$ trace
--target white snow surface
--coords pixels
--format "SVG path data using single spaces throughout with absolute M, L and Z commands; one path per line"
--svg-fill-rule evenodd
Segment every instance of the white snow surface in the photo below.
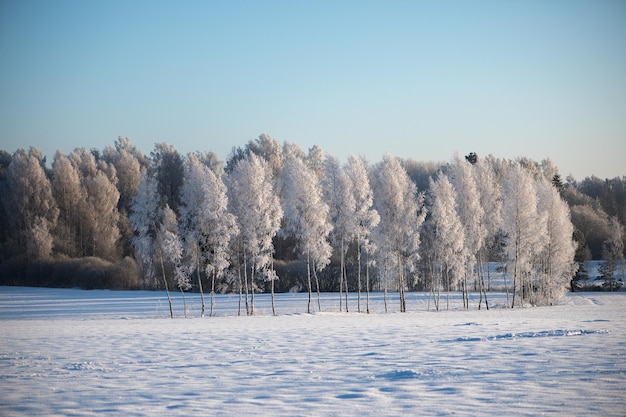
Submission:
M 177 319 L 171 320 L 164 292 L 126 292 L 0 287 L 0 415 L 5 416 L 208 416 L 212 415 L 343 416 L 420 415 L 424 416 L 529 415 L 585 415 L 624 416 L 626 409 L 626 293 L 569 293 L 561 305 L 537 308 L 503 308 L 505 294 L 490 294 L 494 308 L 478 311 L 473 298 L 470 311 L 460 310 L 460 298 L 455 295 L 449 311 L 427 311 L 428 293 L 407 293 L 407 313 L 397 313 L 397 294 L 389 294 L 391 312 L 385 315 L 381 294 L 373 295 L 372 314 L 356 313 L 356 296 L 351 294 L 350 313 L 338 312 L 338 294 L 323 294 L 323 313 L 305 314 L 308 294 L 282 294 L 277 297 L 278 316 L 272 316 L 268 294 L 257 295 L 257 316 L 237 316 L 237 296 L 217 296 L 215 317 L 199 317 L 199 295 L 187 294 L 190 318 L 184 320 L 180 293 L 173 299 Z

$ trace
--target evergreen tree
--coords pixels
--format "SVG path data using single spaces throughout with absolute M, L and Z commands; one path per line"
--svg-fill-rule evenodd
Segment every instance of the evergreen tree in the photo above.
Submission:
M 620 262 L 623 262 L 624 258 L 623 253 L 624 248 L 623 243 L 623 227 L 616 216 L 610 218 L 611 230 L 610 236 L 603 244 L 603 263 L 600 268 L 600 272 L 605 282 L 605 284 L 611 292 L 618 288 L 615 283 L 614 275 Z

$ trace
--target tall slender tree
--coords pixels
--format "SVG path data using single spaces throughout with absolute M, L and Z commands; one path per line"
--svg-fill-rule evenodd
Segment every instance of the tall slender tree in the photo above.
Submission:
M 373 193 L 370 184 L 365 160 L 361 157 L 349 156 L 346 170 L 352 184 L 352 191 L 355 204 L 354 223 L 355 227 L 354 232 L 354 236 L 356 240 L 358 273 L 357 278 L 357 309 L 361 313 L 362 267 L 362 255 L 364 250 L 366 255 L 366 312 L 369 312 L 369 294 L 370 290 L 369 269 L 369 257 L 375 248 L 371 239 L 371 233 L 380 221 L 380 217 L 377 211 L 373 207 Z
M 397 283 L 396 287 L 399 293 L 401 313 L 406 311 L 405 290 L 407 286 L 406 273 L 416 273 L 416 263 L 419 259 L 420 235 L 420 229 L 425 218 L 426 212 L 423 206 L 424 194 L 418 194 L 415 185 L 408 176 L 405 170 L 396 158 L 385 155 L 382 162 L 377 165 L 373 173 L 374 193 L 374 205 L 380 215 L 381 220 L 377 228 L 377 245 L 383 271 L 383 281 L 385 285 L 385 307 L 386 311 L 387 275 L 391 272 L 391 268 L 396 269 Z
M 178 231 L 178 225 L 174 211 L 167 205 L 162 211 L 161 222 L 158 228 L 156 239 L 156 250 L 160 265 L 166 290 L 169 294 L 167 275 L 166 277 L 166 263 L 167 265 L 167 270 L 171 271 L 175 285 L 177 286 L 182 295 L 184 316 L 187 317 L 187 308 L 185 295 L 184 291 L 189 289 L 191 285 L 187 274 L 185 274 L 182 264 L 183 250 L 182 243 Z M 170 311 L 173 318 L 173 312 L 170 298 Z
M 144 286 L 149 287 L 155 287 L 154 276 L 155 272 L 154 267 L 154 249 L 156 236 L 160 220 L 159 207 L 159 199 L 156 181 L 144 170 L 141 177 L 137 193 L 133 199 L 131 206 L 131 213 L 129 219 L 134 232 L 134 236 L 132 242 L 135 254 L 143 268 L 144 276 Z
M 310 168 L 305 164 L 301 158 L 290 156 L 286 161 L 281 177 L 282 197 L 282 202 L 284 214 L 284 222 L 283 233 L 295 236 L 300 252 L 307 260 L 307 279 L 309 295 L 307 312 L 311 312 L 312 287 L 311 282 L 311 272 L 315 276 L 318 296 L 318 309 L 321 309 L 319 289 L 319 282 L 317 278 L 317 272 L 325 268 L 330 263 L 331 249 L 328 238 L 332 228 L 329 219 L 329 208 L 322 198 L 322 191 L 318 178 Z
M 576 270 L 577 265 L 574 261 L 574 257 L 577 246 L 573 239 L 574 228 L 570 219 L 569 207 L 561 198 L 558 188 L 548 179 L 542 178 L 537 182 L 538 198 L 538 210 L 546 216 L 545 241 L 540 257 L 540 269 L 537 300 L 539 304 L 551 304 L 561 299 L 565 293 Z
M 513 281 L 513 296 L 511 307 L 515 306 L 516 297 L 520 306 L 527 302 L 532 304 L 536 302 L 534 290 L 532 283 L 536 258 L 543 249 L 543 242 L 545 242 L 546 218 L 537 211 L 537 193 L 530 173 L 519 163 L 513 163 L 510 167 L 506 176 L 503 189 L 504 199 L 502 219 L 506 245 L 505 250 L 508 261 L 508 269 Z
M 52 190 L 59 209 L 59 217 L 55 233 L 55 245 L 59 253 L 74 258 L 82 255 L 79 251 L 78 244 L 80 237 L 80 226 L 82 221 L 81 214 L 81 203 L 86 200 L 85 191 L 81 184 L 80 174 L 77 168 L 70 160 L 70 159 L 59 151 L 57 151 L 54 158 L 52 166 L 53 173 L 52 184 Z
M 187 253 L 190 257 L 200 279 L 200 267 L 211 280 L 211 306 L 210 315 L 212 315 L 215 303 L 216 280 L 221 278 L 230 264 L 228 250 L 232 236 L 238 232 L 234 216 L 228 212 L 228 199 L 226 193 L 226 187 L 221 177 L 217 176 L 214 172 L 201 162 L 195 154 L 188 154 L 187 178 L 182 189 L 181 226 L 183 230 Z
M 465 230 L 458 214 L 458 199 L 454 188 L 446 175 L 440 172 L 435 180 L 430 179 L 430 191 L 432 198 L 431 215 L 430 220 L 433 224 L 434 236 L 433 248 L 436 272 L 436 280 L 431 281 L 431 294 L 435 300 L 434 304 L 437 310 L 439 309 L 439 291 L 442 286 L 447 290 L 446 307 L 449 308 L 449 297 L 450 289 L 463 279 L 465 272 L 467 254 L 466 237 Z
M 282 209 L 277 195 L 274 189 L 271 171 L 267 162 L 254 154 L 250 154 L 244 159 L 237 162 L 228 179 L 229 202 L 237 222 L 243 253 L 244 274 L 246 283 L 249 264 L 251 289 L 252 293 L 250 314 L 254 314 L 254 297 L 256 284 L 255 280 L 262 276 L 273 281 L 278 277 L 273 272 L 273 256 L 274 252 L 273 239 L 280 227 L 282 216 Z M 274 294 L 272 290 L 272 304 L 274 307 Z
M 356 218 L 355 214 L 356 208 L 356 204 L 352 188 L 353 186 L 350 176 L 348 176 L 338 159 L 332 156 L 328 155 L 324 161 L 321 175 L 323 179 L 322 184 L 324 199 L 329 207 L 330 220 L 333 228 L 331 235 L 336 250 L 340 256 L 340 271 L 339 278 L 340 300 L 340 312 L 342 309 L 342 293 L 345 289 L 345 307 L 347 313 L 349 311 L 348 300 L 348 295 L 349 291 L 347 278 L 346 263 L 346 253 L 351 242 L 355 234 L 356 222 Z
M 487 230 L 484 226 L 485 211 L 480 203 L 480 191 L 477 185 L 475 166 L 468 160 L 456 153 L 448 169 L 448 176 L 455 190 L 457 211 L 464 231 L 465 257 L 465 269 L 462 281 L 463 296 L 465 309 L 469 309 L 468 273 L 477 280 L 482 302 L 483 291 L 479 277 L 479 272 L 481 265 L 479 255 L 487 234 Z M 469 159 L 474 160 L 471 156 Z
M 2 200 L 6 204 L 5 211 L 10 218 L 8 222 L 9 230 L 8 246 L 12 249 L 11 256 L 19 258 L 23 261 L 28 262 L 36 259 L 50 257 L 52 250 L 52 239 L 51 232 L 55 228 L 59 214 L 59 209 L 53 196 L 51 184 L 42 166 L 41 159 L 37 156 L 41 153 L 33 147 L 28 153 L 23 148 L 15 152 L 7 169 L 7 179 L 8 196 Z

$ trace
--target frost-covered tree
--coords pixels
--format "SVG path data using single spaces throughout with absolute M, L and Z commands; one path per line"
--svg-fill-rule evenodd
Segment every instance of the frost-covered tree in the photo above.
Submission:
M 322 149 L 319 145 L 315 144 L 309 150 L 305 160 L 306 163 L 316 174 L 321 179 L 324 174 L 325 169 L 325 165 L 327 158 L 324 157 L 324 153 Z
M 185 274 L 182 264 L 183 249 L 181 240 L 179 236 L 176 215 L 167 204 L 161 212 L 161 221 L 158 227 L 155 243 L 155 253 L 158 259 L 165 287 L 168 294 L 168 298 L 170 306 L 170 312 L 173 319 L 173 313 L 171 299 L 169 295 L 168 281 L 166 271 L 169 270 L 173 276 L 173 280 L 180 291 L 183 299 L 183 308 L 185 317 L 187 317 L 187 309 L 184 291 L 191 287 L 188 275 Z
M 122 253 L 129 256 L 131 249 L 130 241 L 132 237 L 132 230 L 128 218 L 133 197 L 137 194 L 139 183 L 141 176 L 142 162 L 145 166 L 145 158 L 141 152 L 131 144 L 129 139 L 124 137 L 119 137 L 115 143 L 115 147 L 106 147 L 103 153 L 103 158 L 110 166 L 114 167 L 117 179 L 117 186 L 120 196 L 118 203 L 119 221 L 119 228 L 121 239 Z
M 312 271 L 316 281 L 318 296 L 318 309 L 321 309 L 317 272 L 325 268 L 330 263 L 331 249 L 328 239 L 332 226 L 329 220 L 329 206 L 323 201 L 321 188 L 318 178 L 312 170 L 299 158 L 291 156 L 287 159 L 281 176 L 282 198 L 282 203 L 284 215 L 284 222 L 283 233 L 294 236 L 297 240 L 300 253 L 306 257 L 307 263 L 307 276 L 309 296 L 307 311 L 311 312 L 311 300 L 312 296 L 311 273 Z
M 495 172 L 491 162 L 492 158 L 488 156 L 487 158 L 481 158 L 473 165 L 476 170 L 476 179 L 478 187 L 480 191 L 480 205 L 484 211 L 484 215 L 482 219 L 482 227 L 485 233 L 485 238 L 478 257 L 479 265 L 479 281 L 484 293 L 486 307 L 489 308 L 486 296 L 486 291 L 490 289 L 490 281 L 489 268 L 487 268 L 487 283 L 485 283 L 484 276 L 484 269 L 480 264 L 484 261 L 488 261 L 490 255 L 498 245 L 498 237 L 500 236 L 502 197 L 501 184 L 497 181 Z
M 561 299 L 565 293 L 576 268 L 574 257 L 576 249 L 576 244 L 573 239 L 574 228 L 570 219 L 569 206 L 562 199 L 557 188 L 547 178 L 542 178 L 537 182 L 538 200 L 538 210 L 546 217 L 545 240 L 540 257 L 540 268 L 539 283 L 537 283 L 537 300 L 539 304 L 551 304 Z
M 52 190 L 59 209 L 59 216 L 57 226 L 55 232 L 55 236 L 57 251 L 72 258 L 77 257 L 81 255 L 77 246 L 80 238 L 80 228 L 82 220 L 81 204 L 86 198 L 84 189 L 81 185 L 80 173 L 75 165 L 70 160 L 70 159 L 59 151 L 57 151 L 54 158 L 52 166 L 53 177 L 52 180 Z
M 52 193 L 51 184 L 43 168 L 39 151 L 33 148 L 27 153 L 23 148 L 15 152 L 7 169 L 6 178 L 8 195 L 2 199 L 5 205 L 5 212 L 8 216 L 8 245 L 12 250 L 10 254 L 27 262 L 37 259 L 50 257 L 52 249 L 52 242 L 51 231 L 55 228 L 59 213 L 57 205 Z
M 155 273 L 153 260 L 155 242 L 160 216 L 159 199 L 156 182 L 144 169 L 139 183 L 138 192 L 132 200 L 131 209 L 131 213 L 129 219 L 134 232 L 134 236 L 131 241 L 137 257 L 143 267 L 145 281 L 145 285 L 155 287 L 154 276 Z
M 432 201 L 430 209 L 430 220 L 434 234 L 433 244 L 432 248 L 435 268 L 435 278 L 431 282 L 431 291 L 436 309 L 439 310 L 439 299 L 440 289 L 443 285 L 447 292 L 446 305 L 449 309 L 449 295 L 450 289 L 462 280 L 465 275 L 466 259 L 467 259 L 466 230 L 460 219 L 458 212 L 458 200 L 455 189 L 446 175 L 440 172 L 435 180 L 430 179 L 430 192 Z
M 369 258 L 375 248 L 373 243 L 370 237 L 373 230 L 380 221 L 380 217 L 377 211 L 373 207 L 373 193 L 370 185 L 366 162 L 362 157 L 349 156 L 346 170 L 352 185 L 352 191 L 355 204 L 354 223 L 355 227 L 354 231 L 357 247 L 357 260 L 358 270 L 357 283 L 358 287 L 357 291 L 358 311 L 361 311 L 362 254 L 365 249 L 366 256 L 366 310 L 369 314 L 369 293 L 370 289 L 369 270 Z
M 516 297 L 520 306 L 527 301 L 534 305 L 536 301 L 533 284 L 533 279 L 536 272 L 536 259 L 543 250 L 543 245 L 546 240 L 546 217 L 538 212 L 537 201 L 537 194 L 533 179 L 528 171 L 519 163 L 512 163 L 505 178 L 503 189 L 503 207 L 502 219 L 506 245 L 505 250 L 507 257 L 507 268 L 513 280 L 513 297 L 511 306 L 515 307 Z
M 119 193 L 116 186 L 102 170 L 98 169 L 93 176 L 83 177 L 82 182 L 85 191 L 86 199 L 83 206 L 83 219 L 87 228 L 86 232 L 85 255 L 94 256 L 113 261 L 119 258 L 118 242 L 120 237 L 118 224 L 119 216 L 117 208 Z
M 243 256 L 244 280 L 246 287 L 246 305 L 248 305 L 247 296 L 248 270 L 250 273 L 251 305 L 249 313 L 254 315 L 254 297 L 256 285 L 255 280 L 262 276 L 271 280 L 272 296 L 272 303 L 274 307 L 274 281 L 277 277 L 273 270 L 272 263 L 274 251 L 273 239 L 280 227 L 283 212 L 277 195 L 274 189 L 272 174 L 267 162 L 254 154 L 250 154 L 246 159 L 238 161 L 228 178 L 228 187 L 229 203 L 236 218 Z
M 448 177 L 455 190 L 456 196 L 456 207 L 464 232 L 465 256 L 465 268 L 462 281 L 464 307 L 469 309 L 468 288 L 468 274 L 472 274 L 481 285 L 482 281 L 478 279 L 477 266 L 481 266 L 479 255 L 487 234 L 487 228 L 483 227 L 485 213 L 480 200 L 480 191 L 477 185 L 475 166 L 468 160 L 456 153 L 448 169 Z M 480 285 L 481 301 L 484 290 Z
M 405 276 L 406 272 L 415 273 L 416 263 L 419 259 L 420 235 L 420 229 L 425 218 L 426 212 L 423 206 L 423 194 L 418 194 L 415 185 L 410 179 L 397 158 L 385 155 L 383 159 L 375 168 L 373 173 L 374 205 L 380 216 L 380 222 L 376 230 L 376 239 L 380 262 L 379 266 L 382 270 L 385 293 L 385 309 L 386 307 L 387 276 L 392 273 L 392 269 L 396 270 L 401 312 L 406 312 L 405 291 L 407 284 Z
M 78 204 L 79 213 L 76 228 L 76 245 L 78 249 L 78 256 L 96 256 L 112 261 L 119 259 L 120 255 L 119 241 L 120 237 L 119 224 L 119 213 L 117 207 L 120 195 L 116 185 L 117 177 L 115 167 L 102 160 L 97 160 L 95 152 L 84 149 L 75 149 L 68 157 L 79 173 L 81 192 L 81 199 Z
M 228 212 L 228 199 L 226 193 L 226 187 L 221 177 L 217 176 L 214 172 L 201 162 L 195 154 L 189 154 L 187 160 L 187 173 L 180 197 L 182 202 L 181 213 L 181 227 L 183 231 L 186 252 L 192 263 L 191 270 L 197 272 L 200 286 L 200 273 L 202 269 L 211 280 L 211 308 L 210 315 L 213 315 L 215 300 L 216 280 L 221 278 L 230 264 L 228 254 L 228 250 L 232 236 L 238 232 L 234 216 Z
M 342 166 L 337 158 L 328 154 L 321 167 L 317 168 L 322 173 L 322 185 L 324 200 L 329 207 L 330 222 L 333 228 L 331 235 L 336 250 L 340 255 L 340 271 L 339 278 L 340 300 L 340 312 L 342 309 L 342 294 L 345 287 L 345 304 L 346 312 L 349 312 L 348 301 L 348 286 L 345 257 L 350 243 L 355 235 L 356 219 L 355 215 L 356 205 L 353 192 L 351 179 Z

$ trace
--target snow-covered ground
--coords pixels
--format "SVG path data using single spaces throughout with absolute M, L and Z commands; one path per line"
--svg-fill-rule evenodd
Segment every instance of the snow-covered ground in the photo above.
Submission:
M 171 321 L 163 292 L 124 292 L 0 287 L 0 416 L 69 415 L 145 415 L 156 416 L 259 415 L 312 416 L 333 415 L 564 415 L 625 415 L 626 405 L 626 293 L 569 293 L 562 305 L 538 308 L 476 310 L 477 301 L 472 299 L 472 311 L 460 311 L 460 299 L 455 295 L 451 311 L 427 312 L 427 294 L 408 293 L 406 314 L 397 313 L 397 294 L 389 294 L 390 314 L 384 314 L 381 293 L 372 297 L 372 314 L 356 314 L 356 294 L 351 294 L 349 314 L 338 312 L 338 294 L 323 294 L 323 313 L 305 314 L 307 294 L 282 294 L 277 297 L 278 316 L 272 317 L 268 294 L 257 295 L 257 317 L 237 317 L 237 296 L 218 296 L 215 317 L 199 318 L 199 297 L 187 295 L 190 319 L 184 319 L 180 294 L 174 299 L 176 319 Z M 505 294 L 490 294 L 493 305 L 504 305 Z

